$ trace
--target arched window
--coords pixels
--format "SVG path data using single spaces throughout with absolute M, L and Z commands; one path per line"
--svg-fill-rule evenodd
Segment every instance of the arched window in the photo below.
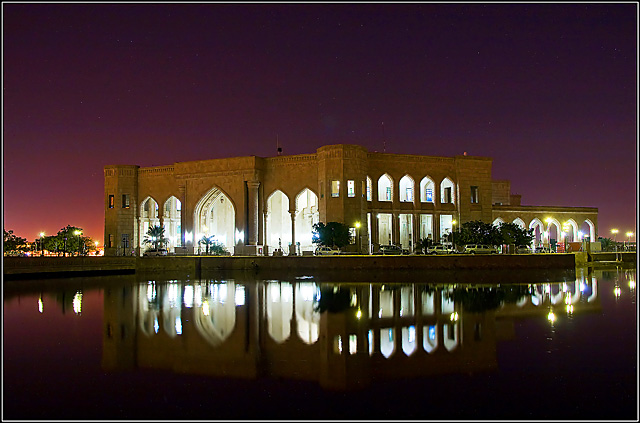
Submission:
M 440 186 L 441 196 L 441 204 L 451 203 L 455 203 L 455 186 L 452 180 L 448 177 L 442 181 Z
M 379 178 L 378 183 L 378 201 L 385 202 L 391 202 L 393 197 L 393 184 L 392 180 L 388 174 L 384 174 Z
M 399 192 L 400 202 L 414 202 L 414 181 L 409 175 L 405 175 L 400 179 L 399 186 Z
M 427 176 L 422 179 L 420 183 L 420 201 L 422 202 L 435 203 L 435 191 L 434 187 L 435 187 L 433 180 Z

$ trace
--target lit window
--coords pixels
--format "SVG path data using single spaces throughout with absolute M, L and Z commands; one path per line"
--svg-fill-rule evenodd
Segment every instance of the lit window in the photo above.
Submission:
M 332 191 L 331 196 L 334 197 L 339 197 L 340 181 L 334 180 L 336 181 L 332 181 Z
M 386 187 L 386 193 L 385 200 L 387 201 L 391 201 L 391 187 Z
M 109 203 L 108 201 L 109 206 L 107 207 L 111 208 L 114 208 L 114 195 L 109 195 L 108 198 Z
M 413 201 L 413 188 L 411 187 L 407 187 L 406 190 L 406 201 L 411 202 Z
M 429 202 L 433 202 L 433 189 L 429 188 L 426 188 L 426 192 L 425 193 L 426 197 L 426 201 Z
M 129 208 L 130 206 L 130 198 L 129 194 L 123 194 L 122 197 L 122 208 Z
M 347 185 L 348 191 L 348 197 L 355 197 L 355 184 L 354 180 L 348 180 L 348 187 Z
M 479 203 L 479 197 L 478 190 L 478 186 L 471 186 L 471 202 L 472 204 L 476 204 Z
M 366 200 L 368 201 L 372 201 L 371 186 L 371 179 L 369 178 L 367 178 L 366 187 Z

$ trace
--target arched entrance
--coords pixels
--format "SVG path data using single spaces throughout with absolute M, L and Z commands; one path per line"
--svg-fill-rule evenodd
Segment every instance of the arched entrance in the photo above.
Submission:
M 289 254 L 290 249 L 290 245 L 292 241 L 292 233 L 291 216 L 289 210 L 289 199 L 281 190 L 277 190 L 271 194 L 267 200 L 266 219 L 266 229 L 267 233 L 265 242 L 270 252 L 280 248 L 284 254 Z
M 195 250 L 198 251 L 199 242 L 204 236 L 209 237 L 213 236 L 215 241 L 223 244 L 229 253 L 233 254 L 235 251 L 236 240 L 235 227 L 235 208 L 229 197 L 217 188 L 212 188 L 208 193 L 204 195 L 195 207 L 194 216 L 194 230 L 195 236 L 193 243 Z
M 302 251 L 314 251 L 314 246 L 312 242 L 313 230 L 313 225 L 319 222 L 318 197 L 311 189 L 306 188 L 300 192 L 296 198 L 295 234 L 295 240 L 298 245 L 299 242 L 299 249 L 298 253 L 302 255 Z

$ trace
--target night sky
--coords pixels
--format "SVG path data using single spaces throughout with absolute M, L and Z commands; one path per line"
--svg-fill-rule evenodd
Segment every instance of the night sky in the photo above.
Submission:
M 612 237 L 610 228 L 637 232 L 637 100 L 638 4 L 571 4 L 305 4 L 37 4 L 3 3 L 3 226 L 32 241 L 42 230 L 50 236 L 68 224 L 82 227 L 85 234 L 103 242 L 104 210 L 103 166 L 116 164 L 165 165 L 175 162 L 241 156 L 275 157 L 277 137 L 285 155 L 313 153 L 323 145 L 347 143 L 382 152 L 385 138 L 387 153 L 445 156 L 464 154 L 493 158 L 493 179 L 510 179 L 513 194 L 522 194 L 522 205 L 598 207 L 600 236 Z

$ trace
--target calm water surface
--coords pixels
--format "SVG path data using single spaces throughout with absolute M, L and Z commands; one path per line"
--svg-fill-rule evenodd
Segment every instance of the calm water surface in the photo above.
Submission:
M 3 419 L 143 419 L 148 420 L 207 419 L 373 419 L 378 420 L 427 419 L 637 419 L 637 346 L 636 269 L 576 269 L 575 277 L 529 283 L 433 283 L 417 275 L 413 282 L 377 283 L 321 280 L 312 276 L 271 279 L 213 276 L 201 278 L 129 275 L 41 281 L 4 281 L 3 324 Z

